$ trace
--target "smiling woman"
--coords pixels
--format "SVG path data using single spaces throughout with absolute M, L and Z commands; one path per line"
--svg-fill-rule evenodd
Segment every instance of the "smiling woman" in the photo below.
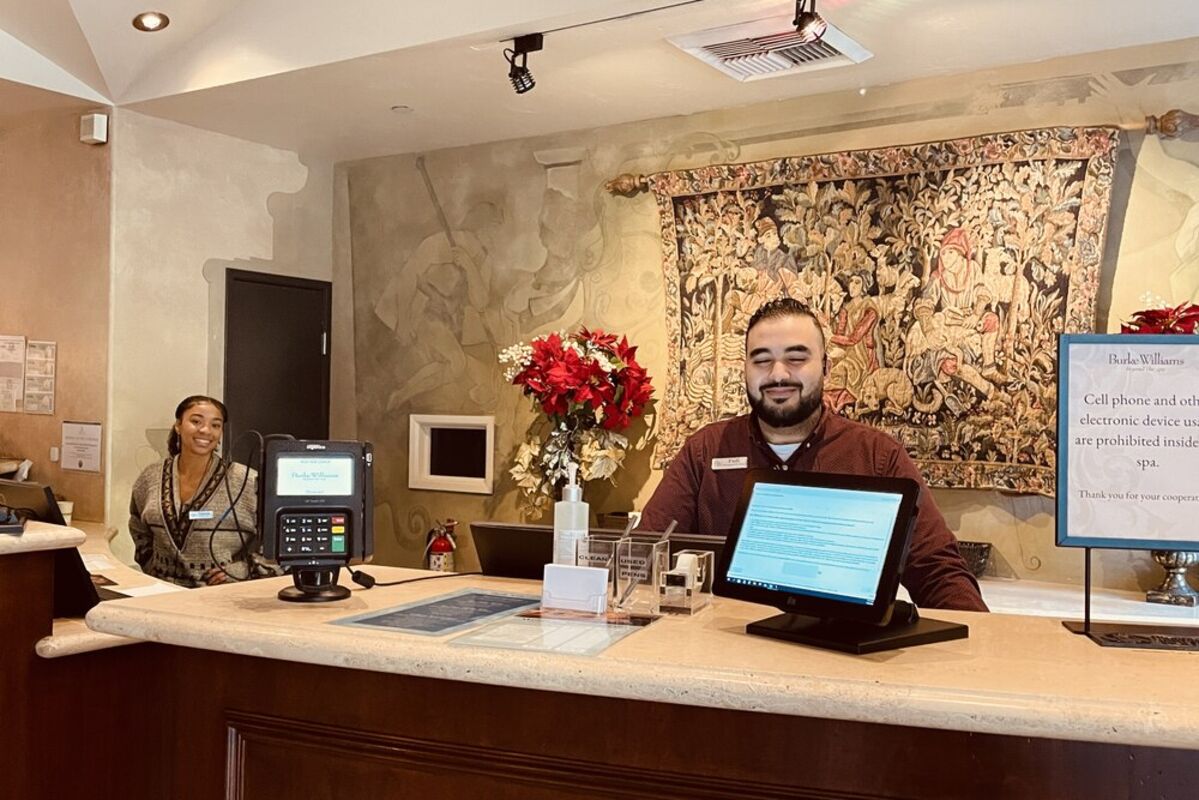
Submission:
M 228 415 L 225 405 L 215 398 L 195 394 L 179 403 L 168 443 L 170 457 L 145 469 L 135 483 L 131 496 L 129 529 L 135 545 L 135 559 L 146 573 L 190 588 L 276 574 L 275 569 L 260 561 L 260 545 L 256 528 L 257 474 L 241 464 L 227 463 L 216 454 Z

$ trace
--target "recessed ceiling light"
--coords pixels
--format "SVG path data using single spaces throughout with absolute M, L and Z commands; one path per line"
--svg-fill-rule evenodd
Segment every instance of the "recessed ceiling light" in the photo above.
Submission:
M 400 114 L 407 114 L 412 113 L 414 109 L 410 105 L 398 104 L 390 107 L 390 109 L 393 113 Z
M 137 15 L 132 19 L 132 24 L 137 30 L 145 32 L 156 32 L 161 30 L 168 26 L 170 22 L 169 18 L 165 13 L 154 11 L 147 11 Z

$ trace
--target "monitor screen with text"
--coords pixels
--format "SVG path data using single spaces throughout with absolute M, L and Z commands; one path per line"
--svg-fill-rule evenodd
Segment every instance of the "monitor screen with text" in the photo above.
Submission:
M 895 493 L 758 482 L 753 488 L 726 577 L 730 583 L 866 605 L 873 605 L 904 495 Z

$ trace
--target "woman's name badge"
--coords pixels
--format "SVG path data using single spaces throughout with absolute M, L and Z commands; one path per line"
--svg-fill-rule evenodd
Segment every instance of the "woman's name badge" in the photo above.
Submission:
M 188 514 L 189 520 L 211 520 L 215 513 L 211 510 L 191 510 Z
M 712 458 L 711 467 L 713 471 L 729 470 L 736 469 L 743 469 L 748 467 L 748 457 L 743 456 L 741 457 L 728 457 Z

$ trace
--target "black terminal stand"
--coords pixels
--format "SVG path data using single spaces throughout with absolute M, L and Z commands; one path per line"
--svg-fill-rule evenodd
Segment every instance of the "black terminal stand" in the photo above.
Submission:
M 1199 628 L 1190 626 L 1117 624 L 1109 623 L 1091 623 L 1091 601 L 1092 575 L 1091 548 L 1085 548 L 1084 579 L 1084 622 L 1068 620 L 1061 624 L 1072 633 L 1085 635 L 1098 645 L 1108 647 L 1194 651 L 1199 651 Z
M 859 655 L 959 639 L 968 638 L 968 625 L 921 618 L 915 606 L 905 601 L 896 601 L 889 624 L 879 625 L 833 619 L 825 619 L 793 613 L 785 613 L 749 624 L 746 628 L 747 633 Z
M 370 560 L 373 548 L 373 449 L 369 443 L 351 441 L 299 440 L 272 437 L 265 440 L 262 461 L 263 478 L 259 482 L 259 529 L 262 534 L 264 557 L 279 564 L 293 579 L 293 585 L 278 591 L 279 600 L 306 603 L 333 602 L 351 597 L 350 589 L 338 583 L 340 568 Z
M 295 602 L 327 602 L 341 600 L 349 597 L 351 593 L 348 588 L 338 584 L 339 566 L 331 567 L 293 567 L 291 572 L 294 586 L 285 587 L 278 592 L 278 597 L 283 600 Z

